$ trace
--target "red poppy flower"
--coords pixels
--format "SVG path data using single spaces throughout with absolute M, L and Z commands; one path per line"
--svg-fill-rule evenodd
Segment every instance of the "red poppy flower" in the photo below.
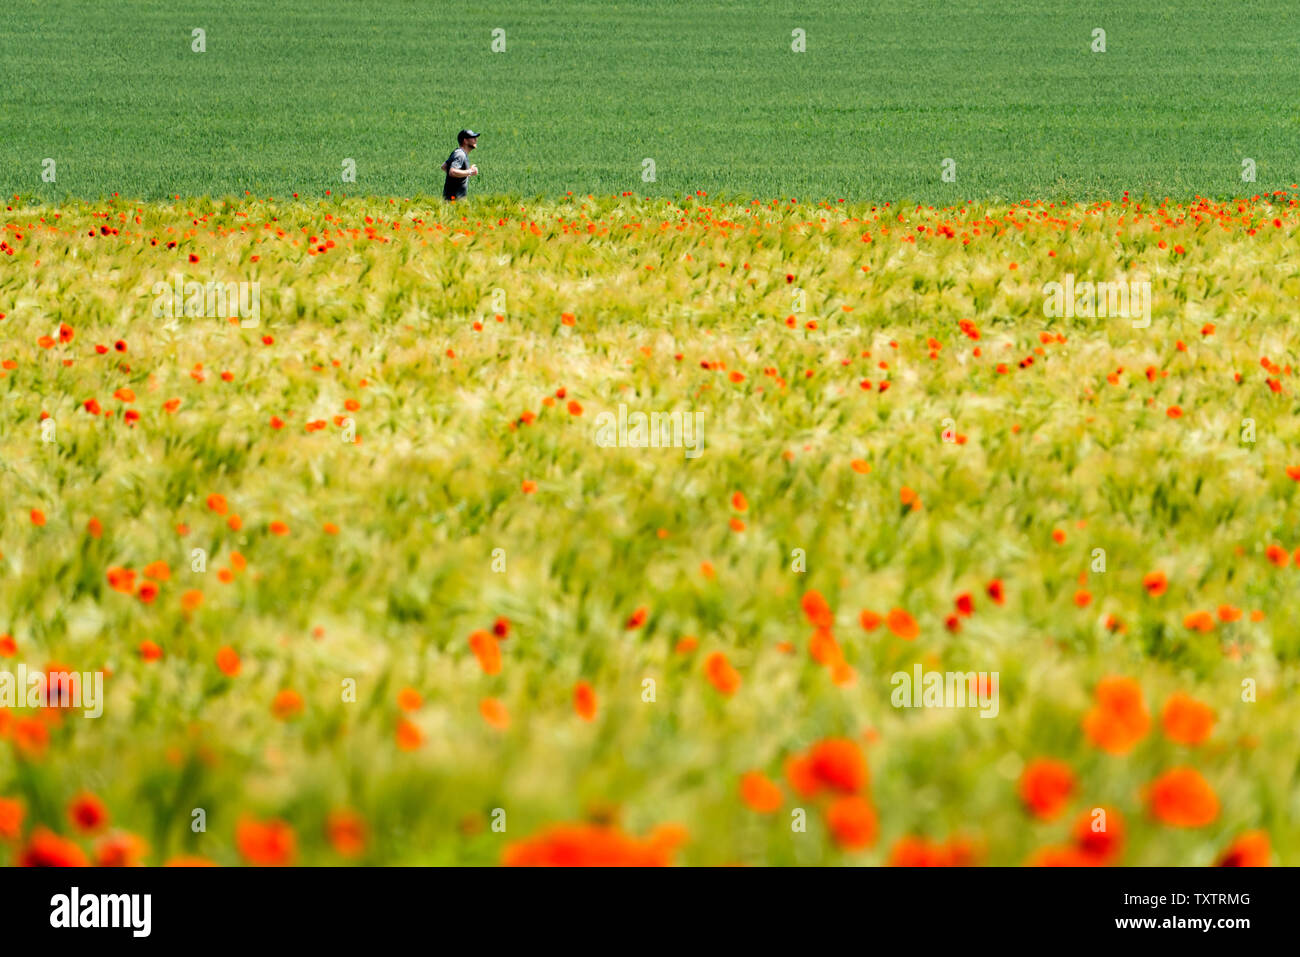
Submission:
M 24 867 L 84 867 L 88 865 L 86 855 L 78 845 L 71 841 L 61 837 L 44 827 L 37 827 L 31 835 L 27 844 L 18 856 L 18 865 Z
M 1180 767 L 1168 771 L 1151 783 L 1146 796 L 1153 815 L 1167 825 L 1183 828 L 1203 827 L 1213 822 L 1219 813 L 1219 801 L 1213 790 L 1199 772 L 1189 767 Z
M 1065 762 L 1053 759 L 1040 758 L 1029 762 L 1023 770 L 1019 784 L 1020 796 L 1027 808 L 1036 816 L 1044 820 L 1054 820 L 1065 810 L 1067 802 L 1075 787 L 1074 773 Z

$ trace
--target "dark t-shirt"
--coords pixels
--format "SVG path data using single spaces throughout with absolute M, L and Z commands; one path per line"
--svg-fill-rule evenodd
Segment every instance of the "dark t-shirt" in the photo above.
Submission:
M 445 199 L 464 199 L 467 195 L 467 188 L 468 178 L 457 178 L 450 175 L 450 169 L 467 170 L 471 167 L 465 150 L 458 147 L 451 155 L 448 160 L 448 172 L 445 179 L 443 194 Z

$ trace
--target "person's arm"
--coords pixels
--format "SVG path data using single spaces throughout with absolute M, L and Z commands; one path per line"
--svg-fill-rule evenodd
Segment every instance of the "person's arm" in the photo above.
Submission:
M 448 170 L 448 174 L 454 178 L 467 178 L 476 175 L 478 171 L 476 164 L 467 169 L 452 169 Z

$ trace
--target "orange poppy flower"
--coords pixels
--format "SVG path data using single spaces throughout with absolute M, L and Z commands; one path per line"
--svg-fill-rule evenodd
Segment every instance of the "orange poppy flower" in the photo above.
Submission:
M 802 609 L 811 623 L 818 628 L 831 628 L 834 623 L 834 615 L 825 598 L 817 590 L 808 590 L 801 599 Z
M 862 628 L 868 632 L 873 631 L 881 625 L 884 620 L 882 616 L 870 610 L 863 610 L 860 614 L 859 621 Z
M 483 672 L 488 675 L 496 675 L 501 672 L 502 661 L 498 643 L 494 635 L 485 630 L 476 630 L 469 638 L 469 645 L 477 659 Z
M 1168 583 L 1165 573 L 1161 571 L 1154 571 L 1144 576 L 1142 583 L 1148 594 L 1152 597 L 1158 597 L 1164 594 L 1167 590 Z
M 241 669 L 241 663 L 238 653 L 231 646 L 224 646 L 216 653 L 216 664 L 220 671 L 228 677 L 233 677 L 238 675 Z
M 1101 680 L 1094 691 L 1095 705 L 1083 718 L 1083 731 L 1094 745 L 1111 754 L 1123 754 L 1128 752 L 1146 735 L 1150 725 L 1150 717 L 1143 700 L 1141 688 L 1135 679 L 1113 676 Z
M 220 515 L 226 514 L 228 506 L 227 501 L 224 496 L 215 493 L 208 496 L 207 501 L 208 508 Z
M 409 712 L 413 712 L 419 709 L 422 705 L 422 697 L 418 691 L 413 688 L 407 687 L 398 692 L 397 699 L 398 706 L 402 711 Z
M 818 742 L 808 751 L 809 769 L 812 776 L 820 785 L 849 794 L 858 793 L 866 787 L 869 781 L 869 773 L 865 759 L 858 744 L 849 738 L 829 738 Z
M 303 712 L 304 703 L 300 694 L 291 689 L 284 689 L 276 694 L 272 704 L 273 715 L 280 720 L 288 720 L 296 717 Z
M 130 569 L 114 566 L 107 569 L 107 579 L 110 587 L 122 593 L 129 595 L 135 593 L 135 572 Z
M 346 858 L 356 858 L 364 853 L 366 845 L 366 831 L 364 819 L 358 812 L 346 809 L 332 810 L 327 816 L 325 828 L 327 837 L 335 852 Z
M 946 842 L 935 842 L 921 836 L 904 836 L 896 841 L 891 849 L 888 862 L 891 867 L 937 867 L 966 866 L 974 862 L 977 850 L 968 840 L 958 837 L 951 838 Z
M 841 658 L 830 663 L 830 672 L 832 683 L 839 687 L 850 687 L 856 684 L 857 676 L 856 670 Z
M 1215 714 L 1212 708 L 1186 694 L 1179 692 L 1169 696 L 1162 712 L 1161 719 L 1166 737 L 1175 742 L 1190 745 L 1198 745 L 1204 742 L 1212 732 L 1215 721 Z
M 1111 864 L 1117 860 L 1122 852 L 1125 835 L 1123 819 L 1119 811 L 1112 807 L 1086 808 L 1076 819 L 1072 832 L 1072 837 L 1077 848 L 1100 862 Z
M 899 638 L 910 641 L 915 639 L 919 634 L 919 626 L 913 617 L 907 612 L 898 608 L 893 608 L 888 614 L 886 620 L 887 627 Z
M 876 812 L 865 798 L 857 794 L 841 796 L 833 801 L 826 811 L 826 822 L 835 843 L 843 850 L 855 851 L 871 847 L 876 840 L 878 829 Z
M 396 742 L 399 749 L 405 751 L 415 751 L 422 745 L 423 735 L 419 727 L 405 717 L 398 721 L 396 729 Z
M 550 866 L 555 867 L 670 866 L 678 848 L 686 838 L 680 828 L 666 827 L 658 828 L 645 838 L 637 838 L 626 834 L 615 827 L 603 824 L 584 823 L 552 825 L 531 838 L 507 846 L 501 862 L 506 866 Z
M 732 667 L 724 654 L 720 652 L 714 652 L 706 658 L 705 668 L 708 679 L 718 692 L 725 696 L 729 697 L 737 691 L 742 682 L 740 674 Z
M 1219 811 L 1219 801 L 1209 784 L 1199 772 L 1189 767 L 1180 767 L 1168 771 L 1152 782 L 1148 789 L 1147 798 L 1153 815 L 1167 825 L 1184 828 L 1202 827 L 1214 821 Z
M 1226 867 L 1256 867 L 1269 866 L 1271 858 L 1270 840 L 1267 831 L 1255 830 L 1247 832 L 1236 838 L 1218 860 L 1215 866 Z
M 235 842 L 238 851 L 247 863 L 256 866 L 283 866 L 292 863 L 296 852 L 296 838 L 292 827 L 282 820 L 276 819 L 260 822 L 245 815 L 237 824 Z
M 49 728 L 46 722 L 37 717 L 19 719 L 14 722 L 12 734 L 15 747 L 19 755 L 29 758 L 37 758 L 43 755 L 48 747 L 50 735 Z
M 741 797 L 745 804 L 755 812 L 763 814 L 772 813 L 779 809 L 783 802 L 783 795 L 778 785 L 759 771 L 751 771 L 742 776 L 740 784 Z
M 1028 763 L 1022 773 L 1019 784 L 1020 797 L 1031 813 L 1043 820 L 1053 820 L 1061 815 L 1075 787 L 1074 773 L 1066 763 L 1057 759 L 1038 758 Z
M 86 867 L 88 863 L 86 856 L 79 846 L 72 841 L 61 837 L 44 827 L 37 827 L 30 836 L 27 844 L 19 854 L 17 860 L 18 865 L 24 867 Z
M 1026 862 L 1026 866 L 1035 867 L 1075 867 L 1100 866 L 1101 860 L 1074 846 L 1052 846 L 1041 848 L 1034 852 Z
M 499 730 L 504 730 L 508 728 L 510 723 L 510 717 L 508 711 L 500 701 L 494 698 L 483 698 L 479 705 L 480 714 L 490 726 Z
M 946 844 L 946 849 L 952 866 L 969 866 L 975 864 L 983 851 L 982 845 L 968 838 L 961 836 L 950 836 Z
M 890 866 L 907 867 L 948 866 L 948 857 L 945 846 L 936 844 L 923 837 L 905 836 L 898 839 L 891 848 L 888 860 Z
M 595 719 L 597 712 L 597 699 L 594 691 L 589 683 L 585 681 L 579 681 L 574 690 L 574 710 L 582 720 L 590 722 Z
M 21 800 L 0 797 L 0 840 L 16 840 L 21 837 L 23 821 L 25 810 Z
M 325 818 L 325 834 L 334 850 L 340 857 L 360 857 L 365 851 L 365 819 L 353 810 L 332 810 Z
M 787 779 L 791 786 L 801 797 L 808 798 L 816 796 L 822 788 L 822 782 L 814 775 L 811 758 L 807 755 L 796 754 L 788 757 L 784 765 L 784 771 Z
M 140 836 L 127 832 L 123 832 L 104 836 L 96 843 L 94 854 L 94 865 L 101 867 L 130 867 L 141 866 L 149 850 L 149 845 Z
M 161 560 L 150 563 L 142 571 L 142 575 L 157 582 L 167 582 L 170 578 L 170 568 L 166 562 Z
M 830 630 L 825 628 L 818 628 L 814 633 L 810 641 L 810 653 L 814 660 L 825 666 L 832 666 L 844 660 L 841 649 Z

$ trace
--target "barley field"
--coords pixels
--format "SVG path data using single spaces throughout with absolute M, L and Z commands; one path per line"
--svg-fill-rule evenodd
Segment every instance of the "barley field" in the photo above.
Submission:
M 279 864 L 1256 864 L 1300 861 L 1296 682 L 1300 656 L 1296 270 L 1299 189 L 1230 201 L 892 205 L 582 195 L 545 201 L 317 198 L 6 203 L 0 255 L 0 668 L 103 678 L 102 712 L 0 698 L 0 856 L 12 863 Z M 971 700 L 955 705 L 899 683 L 933 672 L 971 674 Z M 1082 296 L 1052 303 L 1055 287 L 1132 282 L 1126 314 Z

